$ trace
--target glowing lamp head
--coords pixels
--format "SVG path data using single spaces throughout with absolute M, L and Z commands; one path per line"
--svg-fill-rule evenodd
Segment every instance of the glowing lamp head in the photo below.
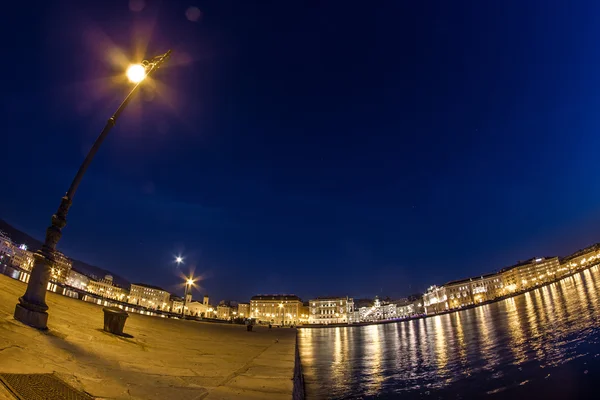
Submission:
M 181 264 L 183 261 L 183 257 L 179 256 L 178 255 L 175 259 L 175 262 L 179 264 Z
M 192 279 L 187 279 L 187 283 L 188 285 L 192 285 L 194 284 L 194 280 Z
M 146 71 L 145 67 L 139 64 L 135 64 L 130 66 L 129 67 L 126 73 L 129 80 L 134 83 L 138 83 L 142 81 L 146 76 Z

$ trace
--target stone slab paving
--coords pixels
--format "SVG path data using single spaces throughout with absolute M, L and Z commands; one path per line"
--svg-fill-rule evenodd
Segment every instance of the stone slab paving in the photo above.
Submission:
M 28 327 L 13 319 L 14 306 L 25 290 L 25 284 L 0 274 L 0 373 L 54 373 L 70 385 L 100 399 L 291 399 L 293 387 L 294 352 L 296 329 L 254 327 L 254 332 L 246 332 L 245 326 L 187 321 L 145 316 L 131 313 L 123 330 L 133 338 L 118 337 L 104 332 L 102 307 L 48 292 L 47 301 L 49 308 L 49 330 L 44 332 Z M 12 397 L 0 387 L 0 400 Z

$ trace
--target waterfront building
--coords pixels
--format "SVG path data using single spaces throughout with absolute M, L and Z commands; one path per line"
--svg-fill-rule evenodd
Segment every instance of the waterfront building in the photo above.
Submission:
M 32 270 L 34 262 L 34 256 L 33 252 L 29 251 L 25 244 L 21 244 L 20 246 L 13 246 L 13 250 L 12 265 L 20 268 L 28 272 Z
M 600 243 L 596 243 L 578 251 L 562 259 L 558 272 L 558 277 L 563 276 L 588 267 L 600 262 Z
M 12 241 L 8 235 L 2 231 L 0 231 L 0 257 L 2 257 L 3 263 L 6 263 L 7 265 L 11 265 L 15 247 Z M 9 262 L 5 260 L 12 260 Z
M 106 275 L 103 279 L 97 280 L 89 279 L 87 285 L 87 292 L 98 295 L 102 297 L 119 301 L 125 302 L 129 293 L 127 290 L 114 284 L 113 281 L 113 277 L 110 275 Z
M 541 285 L 555 279 L 558 272 L 560 275 L 560 265 L 558 257 L 542 257 L 540 258 L 534 258 L 526 261 L 520 262 L 514 265 L 501 270 L 501 275 L 503 284 L 507 291 L 510 292 L 525 290 Z
M 397 308 L 396 304 L 392 303 L 386 303 L 388 304 L 383 304 L 381 308 L 382 312 L 382 319 L 385 320 L 395 319 L 398 318 L 397 312 Z
M 347 297 L 319 297 L 309 301 L 309 312 L 308 323 L 313 324 L 323 324 L 344 323 L 348 323 L 348 314 L 354 311 L 354 299 Z
M 483 303 L 481 302 L 492 300 L 504 294 L 504 287 L 501 275 L 498 273 L 491 273 L 477 277 L 471 278 L 471 291 L 474 303 Z
M 422 300 L 418 299 L 414 301 L 411 301 L 407 299 L 401 299 L 393 302 L 396 308 L 395 313 L 397 318 L 406 318 L 417 314 L 418 308 L 418 304 L 421 304 Z
M 448 301 L 448 297 L 446 293 L 446 289 L 442 286 L 443 287 L 439 287 L 434 285 L 428 288 L 426 292 L 423 296 L 423 304 L 425 313 L 429 314 L 443 311 L 449 309 Z
M 474 301 L 473 296 L 471 284 L 472 280 L 470 277 L 466 279 L 457 280 L 446 283 L 443 287 L 445 288 L 447 298 L 448 308 L 453 309 L 462 307 L 473 304 Z
M 223 320 L 230 320 L 232 316 L 232 307 L 227 304 L 219 304 L 217 307 L 217 318 Z
M 183 305 L 184 303 L 184 299 L 180 297 L 174 295 L 170 295 L 167 310 L 173 313 L 176 313 L 181 314 Z
M 88 291 L 88 286 L 90 279 L 85 275 L 79 272 L 72 268 L 69 272 L 66 280 L 66 284 L 72 287 L 83 290 Z
M 150 309 L 166 310 L 169 308 L 170 298 L 170 293 L 159 287 L 140 283 L 132 283 L 131 286 L 128 301 L 129 303 L 143 306 Z
M 298 324 L 300 312 L 303 305 L 301 300 L 297 295 L 277 294 L 271 295 L 257 295 L 252 297 L 250 303 L 251 313 L 251 317 L 256 319 L 260 322 L 287 325 L 293 324 L 294 325 Z
M 361 322 L 360 317 L 360 312 L 358 309 L 354 309 L 356 310 L 348 314 L 348 323 L 351 324 Z
M 299 317 L 298 322 L 301 324 L 307 324 L 309 323 L 310 311 L 310 307 L 308 302 L 304 302 L 300 308 L 299 311 Z
M 364 306 L 359 308 L 359 321 L 364 322 L 369 322 L 381 320 L 385 318 L 385 313 L 388 312 L 389 314 L 389 308 L 386 310 L 381 302 L 377 296 L 371 306 Z
M 242 318 L 249 318 L 251 314 L 250 311 L 250 304 L 248 303 L 239 303 L 237 312 L 239 317 Z
M 68 275 L 72 267 L 72 261 L 68 258 L 60 251 L 54 251 L 54 261 L 51 267 L 51 281 L 63 284 L 65 283 Z
M 190 295 L 190 302 L 189 300 L 186 306 L 187 308 L 187 312 L 190 315 L 200 317 L 204 317 L 208 316 L 208 309 L 210 308 L 209 301 L 209 297 L 204 295 L 203 302 L 196 301 L 192 301 Z

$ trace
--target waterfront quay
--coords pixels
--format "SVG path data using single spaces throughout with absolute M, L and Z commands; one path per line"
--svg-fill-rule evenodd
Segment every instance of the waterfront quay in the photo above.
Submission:
M 273 329 L 257 326 L 249 333 L 243 325 L 206 323 L 148 316 L 131 313 L 125 324 L 125 337 L 116 336 L 103 331 L 103 314 L 101 306 L 73 299 L 50 292 L 46 294 L 51 316 L 47 331 L 34 330 L 13 319 L 14 304 L 25 289 L 25 283 L 0 275 L 0 374 L 53 374 L 72 387 L 99 399 L 291 399 L 294 388 L 294 370 L 296 363 L 296 329 Z M 13 398 L 0 383 L 0 400 Z

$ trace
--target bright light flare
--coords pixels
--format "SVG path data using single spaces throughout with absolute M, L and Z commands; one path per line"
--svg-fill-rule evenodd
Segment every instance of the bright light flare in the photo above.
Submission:
M 195 281 L 193 279 L 189 278 L 187 280 L 187 284 L 189 285 L 193 285 Z
M 183 257 L 181 256 L 177 256 L 175 257 L 175 261 L 177 264 L 181 264 L 183 261 Z
M 146 70 L 143 65 L 138 64 L 134 64 L 129 66 L 127 70 L 126 74 L 129 80 L 134 83 L 138 83 L 142 81 L 146 76 Z

